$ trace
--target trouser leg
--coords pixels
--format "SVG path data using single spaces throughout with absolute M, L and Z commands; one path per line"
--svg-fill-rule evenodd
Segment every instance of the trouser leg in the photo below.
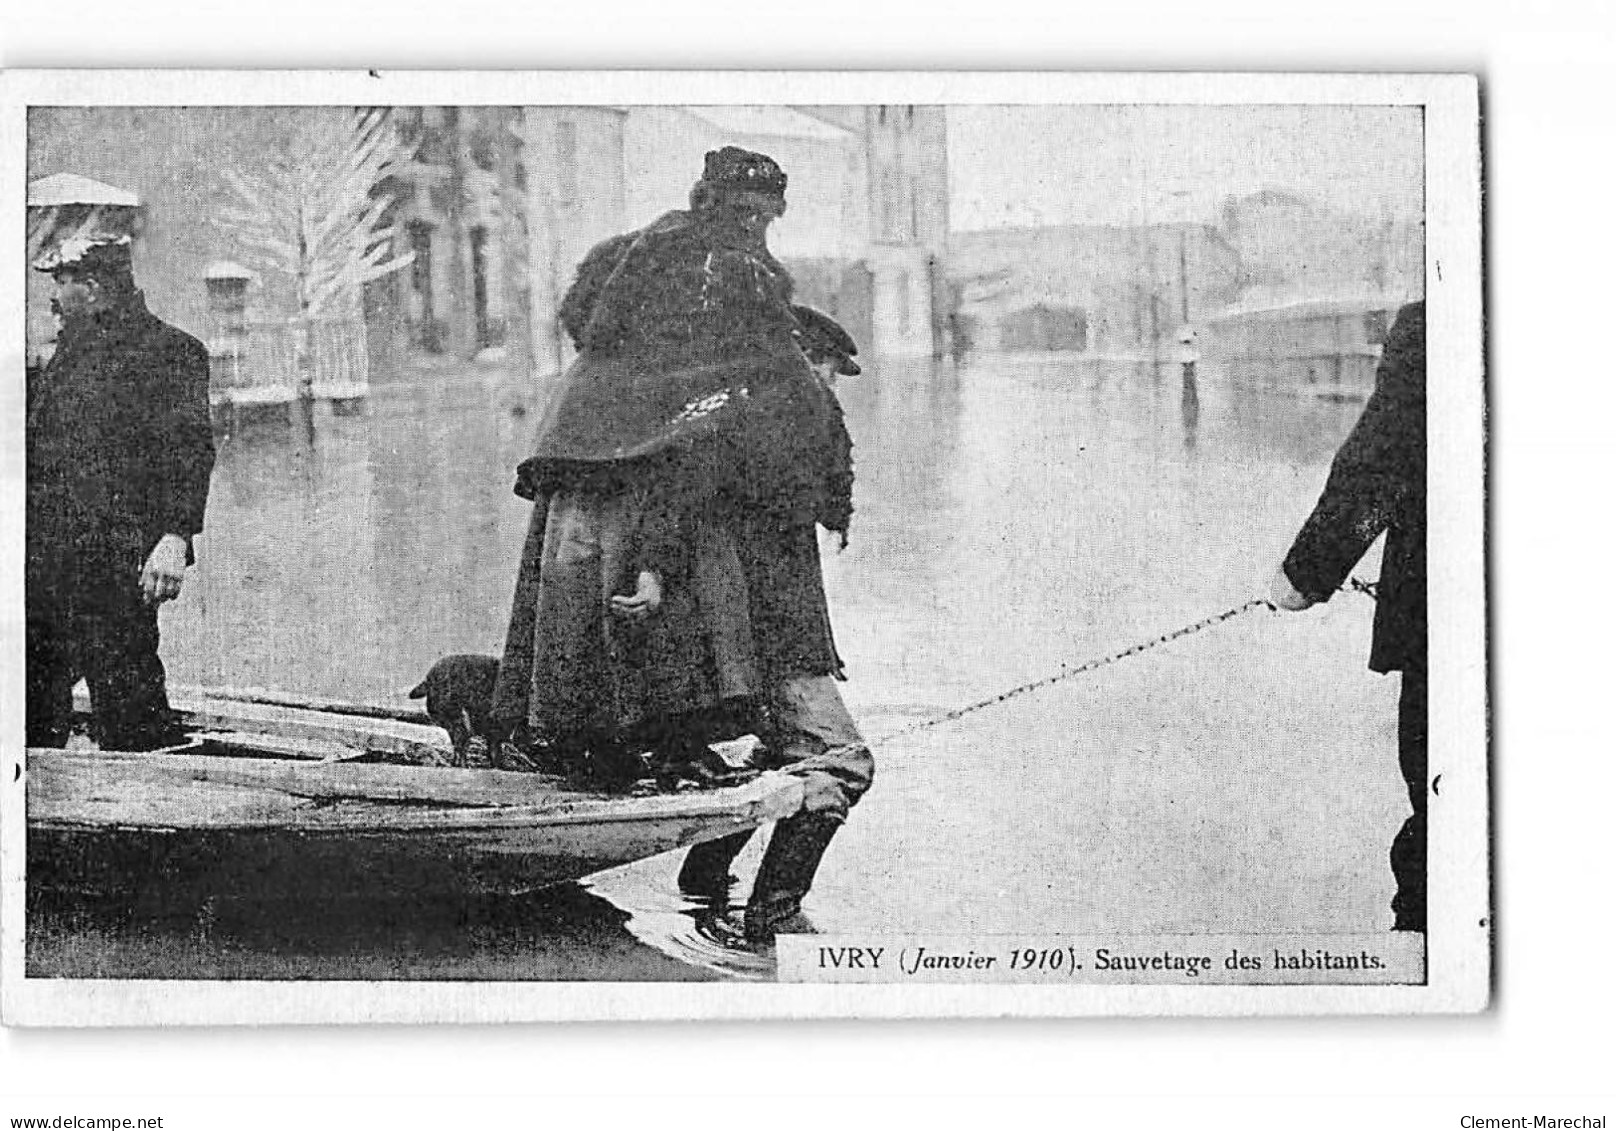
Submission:
M 93 735 L 103 749 L 142 750 L 164 745 L 173 740 L 174 721 L 166 693 L 166 675 L 159 653 L 158 607 L 144 603 L 134 579 L 116 575 L 83 585 L 76 597 L 74 636 L 90 691 L 93 714 Z
M 25 596 L 25 673 L 26 691 L 25 714 L 26 745 L 41 747 L 65 747 L 71 729 L 72 715 L 72 689 L 78 674 L 73 663 L 64 595 L 60 588 L 30 569 Z
M 1427 753 L 1428 717 L 1428 673 L 1422 668 L 1403 671 L 1399 707 L 1399 761 L 1413 810 L 1394 839 L 1390 853 L 1390 861 L 1398 889 L 1392 903 L 1395 917 L 1394 930 L 1426 930 L 1427 831 L 1428 758 Z
M 799 914 L 826 850 L 851 809 L 868 789 L 875 775 L 873 758 L 830 676 L 786 678 L 771 690 L 770 745 L 788 773 L 802 778 L 806 789 L 802 811 L 777 823 L 758 873 L 746 911 L 745 926 L 748 937 L 761 942 L 771 938 Z
M 873 756 L 841 698 L 834 679 L 829 676 L 800 676 L 780 680 L 770 689 L 768 734 L 764 736 L 773 764 L 805 782 L 803 812 L 825 814 L 840 822 L 869 788 L 875 773 Z

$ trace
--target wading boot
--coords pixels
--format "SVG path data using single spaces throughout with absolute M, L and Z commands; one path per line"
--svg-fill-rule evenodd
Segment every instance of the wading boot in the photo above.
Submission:
M 729 871 L 731 864 L 750 839 L 753 831 L 749 829 L 732 835 L 699 843 L 689 849 L 678 876 L 678 888 L 684 895 L 717 903 L 727 903 L 727 896 L 736 879 Z
M 780 932 L 807 933 L 813 929 L 801 912 L 801 902 L 808 892 L 824 854 L 842 821 L 824 814 L 808 813 L 778 821 L 755 880 L 752 894 L 745 911 L 745 931 L 747 939 L 754 943 L 769 943 Z

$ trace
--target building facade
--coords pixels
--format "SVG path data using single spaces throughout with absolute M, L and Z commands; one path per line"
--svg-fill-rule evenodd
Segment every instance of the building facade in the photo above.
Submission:
M 951 341 L 956 302 L 946 269 L 949 255 L 948 160 L 946 108 L 935 105 L 874 105 L 811 108 L 813 113 L 838 122 L 863 141 L 862 176 L 846 211 L 858 215 L 864 245 L 862 258 L 872 276 L 871 352 L 879 357 L 941 357 L 954 351 Z
M 1197 329 L 1206 361 L 1246 373 L 1282 374 L 1272 380 L 1361 387 L 1378 354 L 1377 319 L 1423 293 L 1423 237 L 1418 224 L 1334 211 L 1295 194 L 1269 190 L 1226 200 L 1216 223 L 1042 226 L 953 233 L 949 270 L 960 292 L 962 321 L 975 348 L 1015 350 L 1072 349 L 1081 322 L 1083 348 L 1098 355 L 1149 358 L 1170 349 L 1185 325 Z
M 593 244 L 686 204 L 706 151 L 728 144 L 769 152 L 790 176 L 787 213 L 771 231 L 771 246 L 797 279 L 799 299 L 838 317 L 870 358 L 940 356 L 949 348 L 947 124 L 941 106 L 503 107 L 396 107 L 370 111 L 336 107 L 36 108 L 29 118 L 29 181 L 64 173 L 92 179 L 139 199 L 134 265 L 153 312 L 215 346 L 215 395 L 241 401 L 289 396 L 312 365 L 320 395 L 362 395 L 369 385 L 446 362 L 484 361 L 530 374 L 540 394 L 571 356 L 555 314 L 577 264 Z M 253 225 L 277 210 L 274 193 L 296 191 L 312 197 L 284 204 L 283 212 L 356 206 L 391 243 L 367 263 L 386 263 L 310 316 L 306 275 L 263 262 Z M 30 281 L 30 341 L 50 335 L 48 279 Z M 354 154 L 386 150 L 372 181 L 357 184 L 342 172 Z M 330 176 L 290 176 L 330 161 Z

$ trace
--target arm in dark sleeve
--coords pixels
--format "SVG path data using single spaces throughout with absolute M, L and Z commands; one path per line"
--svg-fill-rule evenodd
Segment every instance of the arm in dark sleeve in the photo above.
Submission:
M 153 375 L 161 395 L 156 398 L 158 414 L 155 420 L 158 466 L 154 471 L 159 481 L 153 485 L 154 523 L 162 533 L 191 537 L 202 529 L 215 455 L 209 404 L 209 363 L 205 348 L 197 340 L 184 336 L 167 345 L 160 361 L 162 372 Z
M 1392 520 L 1409 492 L 1424 490 L 1424 327 L 1422 306 L 1404 308 L 1389 335 L 1377 374 L 1377 384 L 1359 420 L 1336 456 L 1322 494 L 1283 562 L 1284 571 L 1297 591 L 1315 601 L 1326 601 Z

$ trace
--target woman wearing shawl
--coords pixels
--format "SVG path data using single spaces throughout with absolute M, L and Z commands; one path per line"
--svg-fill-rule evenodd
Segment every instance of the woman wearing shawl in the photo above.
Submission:
M 534 456 L 519 467 L 517 493 L 536 502 L 519 574 L 495 701 L 496 714 L 513 724 L 524 720 L 535 738 L 574 760 L 586 752 L 606 783 L 621 786 L 642 771 L 632 747 L 651 739 L 671 759 L 706 742 L 703 712 L 750 703 L 760 689 L 745 580 L 733 541 L 724 534 L 720 483 L 773 500 L 798 496 L 811 475 L 791 465 L 823 409 L 793 333 L 789 276 L 765 248 L 766 225 L 784 211 L 784 175 L 768 157 L 725 148 L 709 155 L 689 211 L 670 212 L 642 230 L 609 240 L 589 252 L 561 308 L 562 321 L 580 351 L 541 421 Z M 726 467 L 739 457 L 749 462 L 739 478 Z

